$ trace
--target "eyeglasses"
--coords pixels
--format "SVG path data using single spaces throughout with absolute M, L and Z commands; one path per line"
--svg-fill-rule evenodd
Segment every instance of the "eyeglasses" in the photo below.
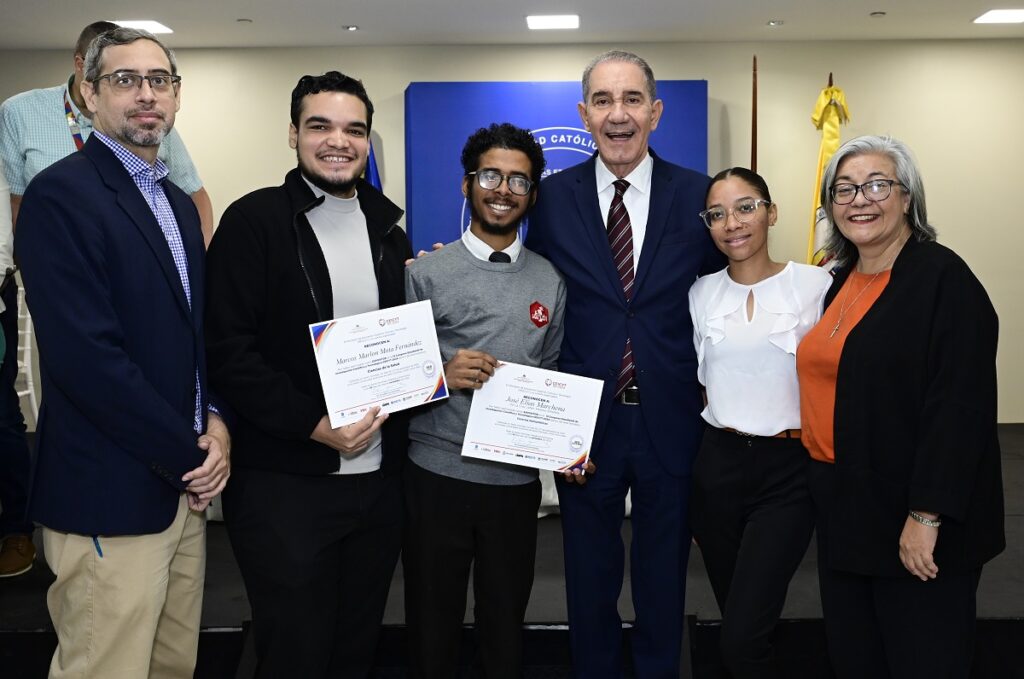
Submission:
M 499 188 L 503 180 L 507 182 L 509 191 L 513 194 L 523 196 L 529 193 L 533 185 L 532 181 L 520 175 L 505 175 L 492 170 L 469 172 L 466 175 L 475 175 L 479 186 L 484 189 L 489 190 L 495 190 Z
M 717 206 L 701 211 L 699 215 L 710 230 L 725 224 L 730 214 L 740 223 L 747 223 L 754 215 L 760 205 L 770 206 L 772 202 L 765 199 L 747 199 L 736 202 L 730 210 Z
M 873 202 L 881 202 L 888 198 L 895 183 L 905 190 L 905 186 L 896 180 L 886 179 L 876 179 L 859 185 L 847 183 L 834 184 L 829 191 L 832 202 L 838 205 L 850 204 L 855 200 L 857 192 L 860 191 L 866 200 Z
M 157 93 L 166 93 L 179 84 L 182 76 L 166 74 L 159 74 L 144 76 L 136 73 L 116 72 L 99 76 L 94 81 L 107 79 L 114 90 L 125 92 L 133 90 L 141 90 L 143 81 L 148 81 L 150 88 Z

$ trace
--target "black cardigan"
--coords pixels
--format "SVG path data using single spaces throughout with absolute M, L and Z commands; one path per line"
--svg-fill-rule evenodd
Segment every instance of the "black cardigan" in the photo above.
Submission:
M 909 240 L 895 261 L 887 287 L 845 341 L 838 370 L 835 409 L 835 486 L 827 524 L 830 567 L 870 575 L 907 575 L 898 557 L 899 538 L 910 509 L 937 512 L 943 517 L 934 556 L 941 572 L 957 572 L 977 568 L 1005 549 L 1003 500 L 997 420 L 996 350 L 999 320 L 985 290 L 963 260 L 942 244 Z M 849 274 L 848 270 L 838 275 L 824 302 L 830 304 Z
M 232 463 L 239 466 L 310 475 L 326 475 L 339 469 L 339 453 L 308 438 L 327 411 L 307 325 L 333 318 L 333 295 L 326 260 L 304 213 L 321 203 L 295 169 L 288 173 L 282 186 L 260 189 L 241 198 L 226 209 L 208 251 L 206 341 L 210 380 L 234 415 Z M 378 284 L 380 309 L 404 304 L 404 261 L 412 255 L 408 239 L 397 222 L 404 212 L 362 179 L 357 186 L 360 207 L 366 218 Z M 383 426 L 383 470 L 396 470 L 407 449 L 407 417 L 397 412 Z

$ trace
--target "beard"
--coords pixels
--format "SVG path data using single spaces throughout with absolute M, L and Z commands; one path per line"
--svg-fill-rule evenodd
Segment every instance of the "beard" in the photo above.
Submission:
M 360 169 L 347 179 L 332 179 L 320 174 L 305 164 L 300 154 L 296 151 L 298 166 L 303 176 L 312 184 L 326 193 L 336 197 L 342 197 L 351 192 L 362 175 L 365 168 Z
M 471 210 L 471 214 L 473 218 L 485 232 L 495 235 L 504 236 L 516 231 L 521 226 L 521 220 L 504 225 L 498 224 L 482 219 L 479 215 L 475 214 L 475 210 Z
M 121 142 L 138 147 L 146 147 L 159 146 L 163 141 L 173 125 L 173 118 L 169 121 L 164 117 L 161 122 L 151 127 L 144 127 L 132 124 L 130 118 L 126 116 L 117 132 Z

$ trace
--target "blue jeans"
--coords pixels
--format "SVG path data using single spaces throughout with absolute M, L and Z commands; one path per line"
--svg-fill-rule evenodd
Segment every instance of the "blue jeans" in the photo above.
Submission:
M 0 371 L 0 506 L 0 536 L 15 534 L 32 534 L 33 524 L 26 517 L 31 460 L 25 436 L 26 427 L 15 385 L 18 371 L 18 328 L 17 285 L 13 280 L 3 292 L 2 299 L 7 309 L 0 315 L 0 321 L 6 342 L 6 352 Z

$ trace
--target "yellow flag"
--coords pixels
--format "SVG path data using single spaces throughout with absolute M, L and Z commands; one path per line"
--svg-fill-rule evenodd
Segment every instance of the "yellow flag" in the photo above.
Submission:
M 833 155 L 840 146 L 840 124 L 848 122 L 850 115 L 846 105 L 844 92 L 840 88 L 831 86 L 822 90 L 817 100 L 811 119 L 816 128 L 822 131 L 822 137 L 819 153 L 812 203 L 813 207 L 807 253 L 807 263 L 822 266 L 827 265 L 829 256 L 824 247 L 828 234 L 828 223 L 820 202 L 820 187 L 823 173 Z

